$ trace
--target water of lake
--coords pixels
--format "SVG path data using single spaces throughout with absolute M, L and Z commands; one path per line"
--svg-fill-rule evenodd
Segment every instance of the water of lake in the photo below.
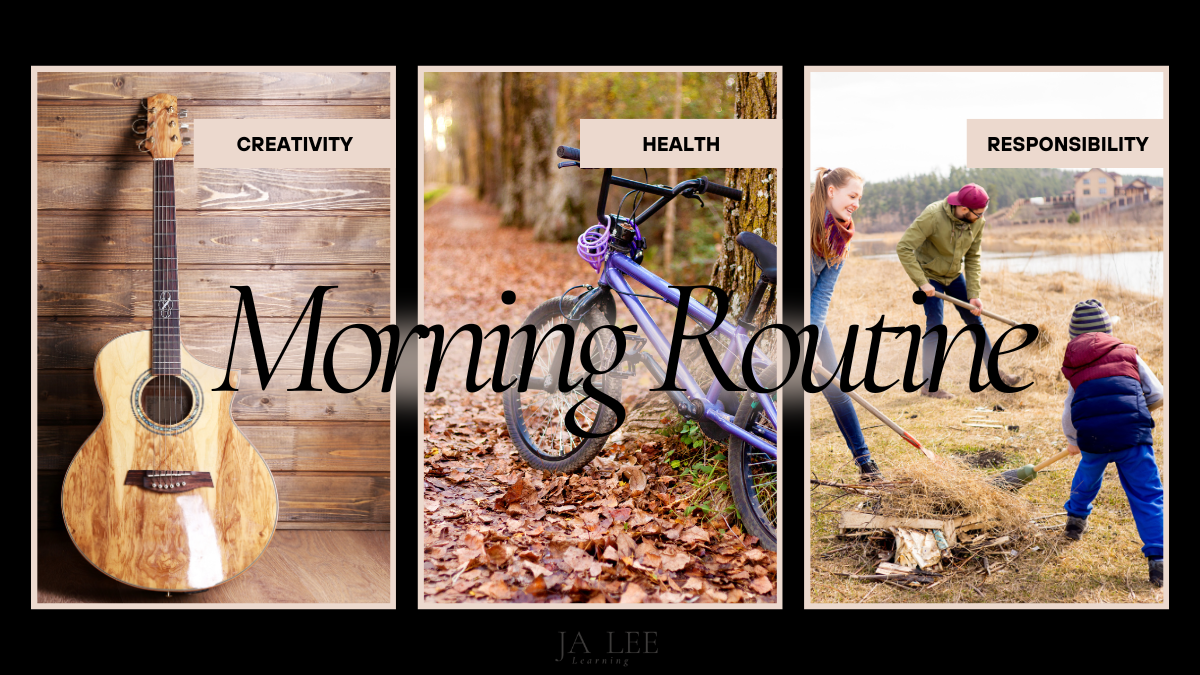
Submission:
M 982 255 L 983 271 L 994 271 L 1002 269 L 1024 274 L 1050 274 L 1063 271 L 1076 272 L 1090 279 L 1110 282 L 1133 291 L 1161 297 L 1164 292 L 1164 251 L 1141 251 L 1095 254 L 1048 254 L 1036 252 L 1009 253 L 996 253 L 984 251 Z M 863 256 L 867 258 L 898 260 L 894 252 Z

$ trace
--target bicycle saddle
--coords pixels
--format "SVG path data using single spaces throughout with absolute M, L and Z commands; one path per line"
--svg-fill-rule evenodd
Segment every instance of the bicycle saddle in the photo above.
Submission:
M 760 236 L 750 232 L 740 232 L 736 238 L 736 242 L 755 255 L 757 265 L 761 271 L 761 278 L 765 281 L 772 284 L 776 283 L 777 247 Z

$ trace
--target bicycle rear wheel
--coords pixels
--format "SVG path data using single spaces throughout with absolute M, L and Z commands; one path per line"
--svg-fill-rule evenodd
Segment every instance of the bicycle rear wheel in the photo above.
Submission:
M 615 411 L 587 396 L 581 380 L 589 374 L 583 367 L 580 355 L 584 341 L 590 333 L 606 324 L 603 314 L 596 308 L 584 316 L 577 329 L 570 358 L 569 382 L 579 381 L 578 386 L 566 392 L 541 390 L 535 385 L 550 372 L 553 354 L 564 337 L 561 331 L 551 335 L 536 353 L 528 391 L 520 392 L 515 384 L 502 394 L 503 407 L 510 438 L 522 458 L 531 466 L 543 470 L 571 472 L 580 470 L 600 452 L 607 441 L 608 435 L 595 438 L 581 438 L 569 433 L 565 423 L 566 414 L 577 401 L 588 399 L 574 411 L 574 421 L 581 430 L 595 433 L 613 429 L 616 419 Z M 535 349 L 551 328 L 568 322 L 560 310 L 559 297 L 542 302 L 522 324 L 534 326 L 536 332 Z M 615 358 L 616 340 L 611 330 L 606 328 L 593 338 L 590 355 L 596 370 L 605 370 Z M 504 382 L 511 382 L 520 375 L 525 349 L 526 333 L 514 335 L 505 366 Z M 592 378 L 593 385 L 616 400 L 620 400 L 621 379 L 610 373 Z M 564 297 L 561 303 L 562 311 L 570 312 L 578 297 Z
M 767 454 L 738 437 L 731 434 L 729 445 L 728 469 L 731 489 L 735 505 L 747 532 L 759 538 L 764 547 L 772 551 L 777 551 L 777 503 L 778 499 L 777 462 Z M 756 425 L 777 431 L 776 427 L 770 421 L 753 391 L 747 389 L 741 400 L 735 420 L 737 426 L 752 432 Z M 775 365 L 770 365 L 756 378 L 766 389 L 775 386 L 777 373 Z

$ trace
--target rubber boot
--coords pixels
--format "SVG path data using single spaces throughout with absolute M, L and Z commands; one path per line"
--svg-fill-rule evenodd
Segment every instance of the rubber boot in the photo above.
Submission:
M 1020 382 L 1019 377 L 1006 372 L 1002 370 L 999 370 L 998 373 L 1003 383 L 1010 387 L 1015 386 Z
M 872 460 L 867 460 L 866 462 L 860 465 L 860 481 L 865 482 L 871 482 L 881 480 L 882 476 L 877 464 Z
M 1158 587 L 1162 587 L 1163 583 L 1163 559 L 1157 560 L 1149 560 L 1149 579 L 1152 584 Z
M 947 400 L 955 398 L 955 395 L 947 391 L 939 389 L 931 392 L 928 387 L 928 384 L 920 389 L 920 395 L 938 399 L 943 399 Z
M 1086 528 L 1086 519 L 1068 515 L 1064 533 L 1066 538 L 1077 541 L 1081 539 L 1082 535 Z

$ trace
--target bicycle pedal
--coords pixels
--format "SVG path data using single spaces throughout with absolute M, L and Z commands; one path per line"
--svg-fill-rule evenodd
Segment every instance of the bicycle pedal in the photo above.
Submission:
M 636 376 L 635 366 L 633 362 L 626 360 L 621 361 L 626 367 L 624 370 L 619 368 L 607 374 L 611 377 L 625 379 Z
M 639 355 L 647 342 L 647 338 L 637 335 L 626 335 L 626 357 L 635 356 Z

